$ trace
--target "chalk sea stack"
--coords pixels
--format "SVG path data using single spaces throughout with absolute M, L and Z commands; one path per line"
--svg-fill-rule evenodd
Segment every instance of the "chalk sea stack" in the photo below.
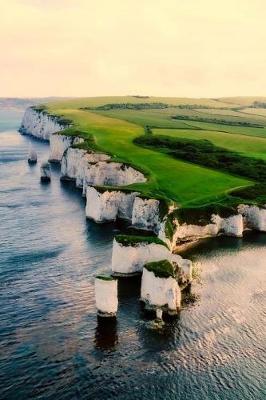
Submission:
M 51 178 L 51 171 L 50 164 L 47 162 L 45 162 L 41 165 L 40 170 L 40 175 L 41 173 L 40 179 L 42 183 L 46 183 L 50 182 Z
M 160 260 L 162 261 L 148 263 L 144 265 L 141 286 L 141 299 L 145 304 L 145 308 L 147 309 L 156 311 L 157 317 L 161 317 L 160 309 L 171 315 L 177 314 L 181 307 L 181 290 L 178 284 L 175 268 L 173 264 L 167 260 Z
M 37 154 L 35 150 L 31 148 L 28 155 L 28 163 L 32 165 L 37 163 Z
M 111 276 L 106 274 L 100 274 L 95 277 L 95 294 L 96 306 L 99 316 L 106 317 L 115 317 L 117 312 L 118 304 L 118 297 L 117 280 Z

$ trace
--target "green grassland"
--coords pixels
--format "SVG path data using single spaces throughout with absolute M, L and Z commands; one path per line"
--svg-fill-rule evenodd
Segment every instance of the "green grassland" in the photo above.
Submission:
M 199 130 L 173 129 L 153 129 L 153 135 L 163 135 L 171 137 L 185 138 L 196 139 L 205 139 L 210 141 L 214 144 L 229 150 L 235 151 L 249 157 L 253 157 L 262 159 L 266 161 L 266 138 L 258 137 L 246 136 L 239 134 L 232 134 L 224 132 L 218 131 Z
M 71 131 L 89 138 L 91 146 L 98 150 L 111 154 L 114 160 L 126 162 L 144 172 L 149 180 L 145 183 L 131 185 L 130 188 L 141 191 L 144 195 L 172 200 L 184 207 L 204 205 L 213 202 L 227 202 L 230 198 L 230 192 L 237 188 L 242 188 L 253 185 L 255 182 L 246 177 L 234 175 L 215 169 L 208 168 L 175 158 L 163 152 L 141 146 L 133 142 L 137 138 L 145 134 L 145 126 L 150 126 L 155 136 L 159 131 L 161 135 L 173 137 L 196 139 L 207 139 L 216 145 L 226 149 L 235 151 L 246 156 L 259 158 L 265 160 L 266 140 L 266 128 L 261 128 L 234 126 L 229 126 L 232 118 L 250 122 L 263 124 L 263 118 L 256 115 L 241 114 L 235 108 L 251 107 L 256 98 L 243 103 L 242 98 L 231 99 L 202 99 L 164 98 L 128 96 L 127 97 L 82 98 L 52 102 L 46 105 L 47 111 L 73 121 L 74 125 Z M 96 108 L 108 104 L 126 104 L 148 103 L 162 103 L 167 104 L 168 108 L 160 109 L 135 110 L 121 108 L 104 111 Z M 206 118 L 216 116 L 220 119 L 225 119 L 228 125 L 205 122 L 173 119 L 177 115 L 191 116 L 192 120 L 194 115 L 202 115 Z M 218 112 L 228 107 L 228 115 Z

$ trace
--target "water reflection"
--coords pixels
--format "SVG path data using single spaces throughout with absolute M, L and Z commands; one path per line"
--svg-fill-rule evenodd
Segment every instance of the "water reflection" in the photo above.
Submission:
M 100 349 L 103 350 L 110 350 L 114 349 L 118 342 L 117 323 L 117 319 L 115 318 L 109 318 L 97 316 L 97 326 L 95 330 L 95 347 Z

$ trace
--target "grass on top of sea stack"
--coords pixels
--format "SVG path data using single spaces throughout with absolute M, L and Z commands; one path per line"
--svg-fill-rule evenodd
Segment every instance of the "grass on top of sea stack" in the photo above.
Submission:
M 154 236 L 154 237 L 143 236 L 129 235 L 116 235 L 115 238 L 116 242 L 117 242 L 126 247 L 131 246 L 131 247 L 135 247 L 140 245 L 155 244 L 164 246 L 168 248 L 167 244 L 158 238 Z
M 175 277 L 175 269 L 171 262 L 170 262 L 167 260 L 160 260 L 162 261 L 150 262 L 145 264 L 144 266 L 148 271 L 153 272 L 156 277 L 163 278 Z

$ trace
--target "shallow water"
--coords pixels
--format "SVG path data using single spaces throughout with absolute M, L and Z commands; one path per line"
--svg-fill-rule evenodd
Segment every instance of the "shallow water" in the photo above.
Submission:
M 265 372 L 265 332 L 266 234 L 247 234 L 244 239 L 225 238 L 205 241 L 188 254 L 201 262 L 201 278 L 194 290 L 199 297 L 195 305 L 187 307 L 182 311 L 179 318 L 168 321 L 163 331 L 155 332 L 147 328 L 147 319 L 139 303 L 139 279 L 121 280 L 119 284 L 119 310 L 117 322 L 97 321 L 93 293 L 93 277 L 95 273 L 109 268 L 113 235 L 120 230 L 114 224 L 100 225 L 85 221 L 84 200 L 74 186 L 59 183 L 59 170 L 54 166 L 51 185 L 41 185 L 39 181 L 39 166 L 42 160 L 46 160 L 49 152 L 47 144 L 18 134 L 15 129 L 21 116 L 15 113 L 2 112 L 0 126 L 0 265 L 0 399 L 50 399 L 210 399 L 264 399 L 266 395 Z M 31 167 L 25 162 L 31 142 L 39 155 L 38 165 Z

